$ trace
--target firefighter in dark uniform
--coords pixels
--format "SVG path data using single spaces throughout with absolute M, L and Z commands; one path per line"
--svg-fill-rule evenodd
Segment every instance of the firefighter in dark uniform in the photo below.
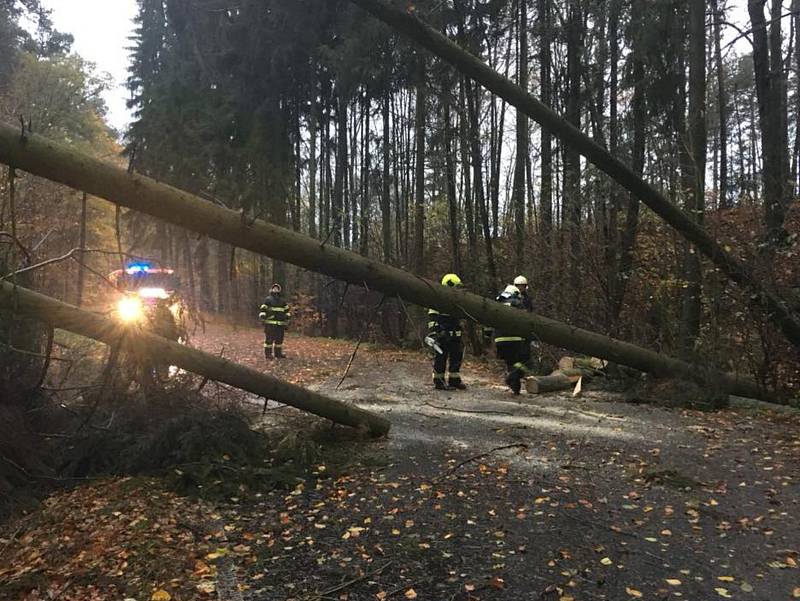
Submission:
M 428 310 L 428 329 L 429 335 L 440 349 L 435 349 L 433 364 L 433 377 L 434 385 L 437 390 L 447 390 L 453 388 L 464 391 L 466 387 L 461 378 L 460 371 L 464 353 L 461 324 L 460 319 L 433 309 Z M 454 287 L 459 287 L 462 283 L 458 275 L 450 273 L 444 276 L 441 282 L 443 286 Z
M 288 305 L 283 299 L 281 286 L 276 283 L 272 287 L 268 296 L 260 308 L 259 318 L 264 326 L 265 335 L 264 352 L 267 359 L 275 358 L 280 359 L 285 358 L 283 351 L 283 345 L 285 329 L 291 316 Z
M 531 374 L 528 364 L 531 355 L 530 350 L 530 343 L 524 338 L 514 333 L 497 330 L 494 339 L 497 357 L 506 363 L 506 375 L 505 382 L 510 387 L 514 394 L 520 394 L 522 379 Z M 519 309 L 525 310 L 524 301 L 519 289 L 513 285 L 508 285 L 496 300 L 504 305 Z

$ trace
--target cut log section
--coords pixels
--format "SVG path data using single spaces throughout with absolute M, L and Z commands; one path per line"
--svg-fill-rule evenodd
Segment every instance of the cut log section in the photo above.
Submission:
M 148 332 L 124 327 L 112 320 L 7 282 L 0 282 L 0 306 L 15 313 L 40 320 L 56 328 L 62 329 L 112 345 L 121 345 L 137 354 L 145 353 L 163 362 L 206 377 L 247 391 L 325 418 L 337 423 L 368 431 L 371 435 L 376 437 L 386 435 L 391 427 L 388 420 L 359 408 L 280 380 L 255 370 L 193 348 L 187 347 Z
M 548 376 L 533 376 L 525 379 L 525 385 L 526 391 L 530 394 L 540 394 L 570 389 L 573 389 L 582 376 L 578 375 L 566 375 L 557 372 Z
M 579 369 L 592 372 L 597 372 L 602 370 L 609 365 L 607 361 L 594 357 L 573 357 L 567 356 L 561 358 L 558 363 L 558 367 L 561 371 L 573 369 Z
M 398 296 L 418 305 L 474 319 L 478 322 L 589 356 L 600 357 L 644 372 L 687 378 L 703 383 L 710 379 L 733 394 L 770 401 L 772 396 L 751 379 L 734 374 L 698 370 L 696 365 L 533 313 L 520 311 L 466 291 L 443 286 L 410 273 L 260 220 L 250 221 L 246 216 L 183 191 L 136 174 L 36 135 L 21 137 L 18 128 L 0 122 L 0 162 L 105 199 L 232 245 L 280 260 L 357 285 L 363 285 L 391 296 Z

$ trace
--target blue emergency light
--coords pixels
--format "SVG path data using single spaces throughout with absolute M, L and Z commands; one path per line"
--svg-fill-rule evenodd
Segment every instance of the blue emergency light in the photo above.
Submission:
M 126 268 L 126 273 L 130 275 L 148 272 L 151 268 L 151 265 L 147 263 L 130 263 Z

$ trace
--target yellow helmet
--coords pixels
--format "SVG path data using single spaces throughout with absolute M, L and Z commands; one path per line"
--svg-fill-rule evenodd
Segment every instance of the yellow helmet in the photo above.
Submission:
M 462 282 L 459 276 L 453 273 L 450 273 L 445 275 L 442 279 L 441 284 L 444 286 L 456 287 L 462 285 Z

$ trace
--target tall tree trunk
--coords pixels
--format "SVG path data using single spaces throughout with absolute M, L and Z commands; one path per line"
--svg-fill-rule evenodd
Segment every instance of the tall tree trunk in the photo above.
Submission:
M 475 215 L 474 209 L 470 159 L 469 122 L 465 88 L 467 84 L 465 78 L 461 77 L 459 85 L 459 145 L 461 157 L 461 176 L 463 181 L 464 191 L 463 196 L 467 238 L 467 254 L 475 258 L 477 250 L 477 235 Z
M 181 241 L 183 248 L 186 268 L 186 272 L 188 277 L 189 295 L 193 308 L 198 307 L 197 288 L 195 265 L 191 246 L 191 242 L 188 230 L 182 229 Z
M 564 158 L 563 201 L 566 225 L 565 231 L 568 235 L 570 258 L 570 278 L 574 292 L 579 290 L 579 265 L 581 261 L 581 214 L 582 210 L 580 154 L 574 147 L 565 145 L 563 149 Z M 577 128 L 581 127 L 582 98 L 581 73 L 582 67 L 583 19 L 578 0 L 570 0 L 566 35 L 567 55 L 566 119 Z
M 302 159 L 301 142 L 302 142 L 300 109 L 299 102 L 295 102 L 295 111 L 293 123 L 294 153 L 293 159 L 294 173 L 294 181 L 293 192 L 290 204 L 291 223 L 294 231 L 301 231 L 301 217 L 300 204 L 301 206 Z
M 786 126 L 786 75 L 783 67 L 781 21 L 782 1 L 772 2 L 772 18 L 768 30 L 764 14 L 765 0 L 749 0 L 748 7 L 753 29 L 753 63 L 763 155 L 763 170 L 765 221 L 768 239 L 774 243 L 784 240 L 786 236 L 784 225 L 789 200 L 788 189 L 788 136 Z
M 624 227 L 619 244 L 619 267 L 613 283 L 610 306 L 610 331 L 616 335 L 620 333 L 620 320 L 625 295 L 633 264 L 634 252 L 639 220 L 640 201 L 635 195 L 629 194 Z M 634 90 L 632 104 L 633 132 L 632 159 L 632 170 L 641 176 L 644 168 L 646 141 L 646 84 L 642 48 L 635 44 L 632 53 L 632 77 L 634 84 Z M 631 18 L 633 23 L 641 23 L 644 16 L 644 0 L 633 0 Z
M 230 246 L 222 242 L 218 242 L 216 251 L 217 265 L 217 312 L 222 315 L 228 310 L 229 306 L 228 299 L 229 299 L 230 279 L 229 263 L 230 253 Z
M 365 116 L 364 121 L 363 142 L 362 146 L 363 150 L 362 175 L 361 222 L 360 244 L 361 254 L 367 257 L 370 237 L 371 214 L 372 210 L 370 195 L 371 159 L 370 141 L 371 129 L 370 125 L 371 121 L 371 98 L 369 94 L 369 90 L 365 90 L 364 109 Z
M 195 254 L 195 265 L 196 265 L 200 291 L 199 306 L 202 310 L 208 311 L 212 310 L 213 288 L 209 265 L 209 250 L 208 237 L 202 236 L 199 240 Z
M 327 86 L 323 82 L 323 93 L 322 97 L 323 107 L 322 113 L 321 142 L 320 196 L 320 239 L 327 239 L 332 235 L 330 219 L 331 189 L 330 148 L 331 141 L 330 134 L 330 92 Z
M 358 209 L 359 201 L 355 177 L 355 170 L 359 156 L 358 133 L 358 103 L 354 101 L 350 116 L 350 126 L 348 131 L 351 136 L 349 150 L 350 154 L 348 163 L 345 198 L 345 247 L 349 249 L 359 249 L 359 230 Z
M 422 274 L 424 270 L 425 196 L 425 152 L 427 88 L 425 57 L 420 53 L 417 58 L 415 123 L 414 128 L 414 133 L 416 145 L 415 156 L 415 195 L 413 268 L 416 274 Z
M 497 279 L 497 273 L 495 263 L 490 225 L 490 219 L 486 199 L 483 178 L 483 161 L 480 142 L 480 129 L 478 116 L 480 109 L 479 103 L 480 93 L 480 88 L 467 80 L 466 85 L 466 92 L 470 124 L 470 141 L 475 199 L 475 203 L 480 215 L 486 249 L 486 253 L 488 272 L 488 280 L 485 284 L 486 291 L 492 294 L 496 293 Z
M 552 201 L 553 179 L 552 136 L 550 131 L 543 125 L 540 129 L 541 161 L 541 180 L 540 195 L 541 229 L 546 245 L 550 245 L 553 223 L 553 206 Z M 540 96 L 543 103 L 549 107 L 552 101 L 551 65 L 552 61 L 551 42 L 552 37 L 551 8 L 552 0 L 538 0 L 540 47 Z
M 618 153 L 619 126 L 618 119 L 618 104 L 619 32 L 620 0 L 610 0 L 608 30 L 610 71 L 609 76 L 609 152 L 616 157 Z M 609 304 L 609 308 L 613 305 L 616 282 L 619 275 L 620 242 L 619 215 L 621 207 L 621 195 L 618 187 L 612 183 L 609 190 L 608 227 L 608 236 L 606 248 L 607 285 Z M 609 314 L 609 331 L 613 331 L 610 312 Z
M 729 198 L 728 185 L 728 154 L 727 150 L 728 132 L 728 116 L 727 95 L 725 87 L 725 72 L 721 49 L 721 24 L 725 17 L 723 8 L 719 6 L 719 0 L 711 0 L 712 4 L 714 33 L 714 49 L 717 80 L 717 97 L 719 125 L 719 205 L 722 209 L 731 207 Z
M 449 95 L 443 101 L 443 124 L 446 178 L 446 193 L 448 201 L 448 209 L 451 250 L 453 258 L 453 267 L 456 273 L 462 274 L 462 265 L 460 247 L 460 236 L 458 202 L 456 188 L 455 158 L 452 143 L 453 127 L 451 117 Z
M 390 118 L 390 90 L 387 88 L 384 93 L 382 113 L 383 125 L 382 158 L 383 162 L 382 169 L 382 190 L 381 201 L 382 235 L 383 262 L 389 264 L 393 264 L 392 243 L 392 230 L 391 213 L 390 190 L 390 153 L 391 141 Z
M 312 102 L 309 121 L 310 144 L 309 159 L 309 195 L 308 226 L 309 236 L 316 237 L 316 232 L 317 190 L 316 183 L 318 165 L 317 158 L 317 151 L 318 129 L 319 124 L 317 96 L 315 92 L 312 96 Z
M 795 127 L 795 135 L 791 171 L 792 183 L 791 192 L 796 198 L 800 193 L 800 181 L 798 181 L 800 166 L 799 167 L 800 159 L 800 0 L 792 0 L 794 47 L 795 103 L 794 107 Z
M 515 268 L 518 273 L 524 269 L 525 232 L 526 170 L 529 155 L 528 142 L 528 117 L 521 111 L 516 111 L 516 160 L 512 198 L 511 202 L 514 209 L 514 234 Z M 527 91 L 528 87 L 528 52 L 527 11 L 526 0 L 517 0 L 518 8 L 517 14 L 518 50 L 518 69 L 517 80 L 520 87 Z
M 348 129 L 347 108 L 348 100 L 340 89 L 337 95 L 338 100 L 337 121 L 337 154 L 333 200 L 331 209 L 332 217 L 333 239 L 335 246 L 343 247 L 347 240 L 347 234 L 343 239 L 343 219 L 345 211 L 345 204 L 344 199 L 347 175 L 348 151 Z
M 706 106 L 705 100 L 706 90 L 706 50 L 705 5 L 700 2 L 689 2 L 689 83 L 688 140 L 690 159 L 688 163 L 691 186 L 687 200 L 688 212 L 696 222 L 702 225 L 705 208 L 705 185 L 706 145 L 707 141 L 705 120 Z M 684 270 L 687 285 L 684 289 L 681 326 L 682 325 L 681 346 L 686 353 L 693 350 L 699 337 L 702 307 L 702 268 L 699 253 L 692 247 L 688 247 L 685 257 Z
M 79 249 L 80 247 L 79 257 L 77 283 L 77 299 L 76 306 L 82 307 L 85 279 L 85 266 L 86 258 L 85 253 L 87 241 L 87 195 L 84 191 L 81 198 L 81 209 L 79 239 Z

